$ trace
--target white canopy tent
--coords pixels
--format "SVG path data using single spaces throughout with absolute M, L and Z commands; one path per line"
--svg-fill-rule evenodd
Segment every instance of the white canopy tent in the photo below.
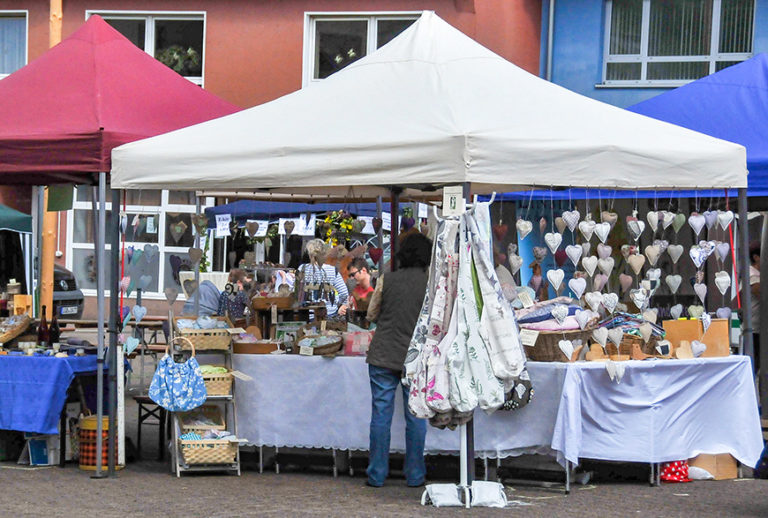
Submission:
M 613 107 L 579 95 L 531 75 L 478 44 L 430 12 L 425 12 L 419 21 L 382 48 L 318 84 L 257 107 L 205 123 L 115 148 L 112 157 L 112 188 L 153 189 L 165 188 L 250 193 L 283 193 L 357 197 L 388 194 L 393 187 L 405 187 L 404 195 L 434 193 L 439 185 L 471 183 L 473 193 L 529 187 L 597 187 L 627 189 L 667 189 L 740 188 L 740 210 L 746 220 L 746 153 L 744 147 Z M 747 311 L 745 333 L 752 333 Z M 746 243 L 746 225 L 742 225 L 742 243 Z M 741 264 L 749 264 L 743 247 Z
M 419 186 L 471 182 L 475 192 L 526 186 L 599 186 L 609 188 L 677 188 L 746 187 L 746 155 L 743 147 L 589 99 L 529 74 L 461 33 L 431 12 L 426 12 L 417 22 L 385 46 L 320 83 L 259 106 L 201 124 L 122 146 L 113 150 L 112 187 L 131 189 L 186 188 L 190 190 L 270 191 L 277 192 L 348 195 L 352 184 L 355 196 L 382 194 L 376 186 Z

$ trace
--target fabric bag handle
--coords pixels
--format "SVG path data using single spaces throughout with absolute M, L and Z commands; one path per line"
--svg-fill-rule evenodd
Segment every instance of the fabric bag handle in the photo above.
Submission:
M 174 338 L 166 345 L 165 354 L 168 355 L 170 346 L 174 344 L 178 340 L 184 340 L 190 345 L 191 349 L 191 355 L 190 357 L 194 358 L 196 353 L 195 352 L 194 342 L 183 336 L 178 336 Z

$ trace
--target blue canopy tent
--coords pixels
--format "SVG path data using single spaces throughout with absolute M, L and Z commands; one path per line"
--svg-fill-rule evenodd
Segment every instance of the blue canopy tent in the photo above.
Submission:
M 10 278 L 15 276 L 18 280 L 22 278 L 26 284 L 26 293 L 32 293 L 32 216 L 23 213 L 7 206 L 0 204 L 0 271 L 0 278 L 3 284 Z M 23 258 L 23 267 L 19 268 L 18 262 L 14 260 L 12 250 L 19 245 Z M 18 238 L 14 235 L 18 232 Z
M 376 216 L 376 203 L 303 203 L 268 201 L 240 200 L 234 202 L 205 209 L 209 229 L 214 229 L 216 225 L 215 215 L 231 214 L 234 221 L 244 224 L 246 220 L 287 218 L 309 213 L 320 213 L 339 210 L 345 210 L 358 216 Z

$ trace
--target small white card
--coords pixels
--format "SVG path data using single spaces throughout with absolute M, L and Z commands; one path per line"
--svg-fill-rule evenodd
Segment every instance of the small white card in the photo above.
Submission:
M 252 377 L 246 374 L 236 370 L 233 370 L 229 373 L 234 377 L 241 380 L 246 381 L 252 381 L 253 379 Z
M 158 230 L 156 224 L 156 217 L 158 216 L 151 215 L 147 216 L 146 231 L 149 234 L 157 234 Z
M 428 205 L 426 204 L 418 203 L 418 218 L 428 218 Z
M 314 351 L 313 347 L 309 346 L 300 346 L 299 351 L 299 355 L 312 356 Z
M 535 344 L 539 334 L 539 332 L 534 330 L 526 329 L 521 329 L 519 335 L 521 343 L 525 346 L 533 347 Z
M 465 203 L 463 195 L 463 186 L 459 185 L 457 186 L 447 186 L 443 188 L 443 198 L 442 215 L 443 217 L 450 216 L 460 216 L 464 211 L 464 205 Z
M 230 223 L 232 218 L 230 214 L 216 214 L 216 237 L 223 237 L 230 236 Z
M 530 307 L 534 305 L 534 302 L 528 293 L 524 291 L 523 291 L 518 294 L 518 297 L 523 305 L 524 309 Z
M 238 334 L 242 334 L 246 333 L 245 329 L 238 327 L 236 328 L 228 328 L 227 330 L 231 335 Z

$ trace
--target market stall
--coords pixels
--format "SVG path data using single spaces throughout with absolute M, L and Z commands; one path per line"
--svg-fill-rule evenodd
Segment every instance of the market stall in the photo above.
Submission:
M 389 44 L 319 84 L 258 107 L 180 131 L 120 147 L 113 152 L 113 186 L 128 189 L 159 188 L 186 183 L 200 190 L 226 189 L 235 192 L 313 193 L 339 197 L 390 195 L 396 207 L 398 196 L 431 199 L 442 184 L 459 184 L 475 193 L 514 188 L 592 186 L 616 189 L 666 189 L 739 188 L 742 195 L 746 184 L 745 153 L 742 147 L 627 112 L 575 94 L 530 75 L 464 36 L 432 13 L 425 13 L 421 19 Z M 490 250 L 490 222 L 477 219 L 488 209 L 481 203 L 473 207 L 471 216 L 461 215 L 463 225 L 478 225 L 472 236 L 473 259 L 484 262 Z M 560 246 L 550 217 L 552 255 Z M 501 346 L 519 347 L 515 330 Z M 755 461 L 752 442 L 742 460 Z M 491 285 L 496 280 L 491 268 L 482 272 Z M 483 408 L 492 413 L 498 405 L 492 402 Z M 521 235 L 533 223 L 524 221 Z M 462 485 L 473 480 L 470 472 Z M 580 432 L 568 427 L 568 435 Z M 741 212 L 746 209 L 741 195 Z

